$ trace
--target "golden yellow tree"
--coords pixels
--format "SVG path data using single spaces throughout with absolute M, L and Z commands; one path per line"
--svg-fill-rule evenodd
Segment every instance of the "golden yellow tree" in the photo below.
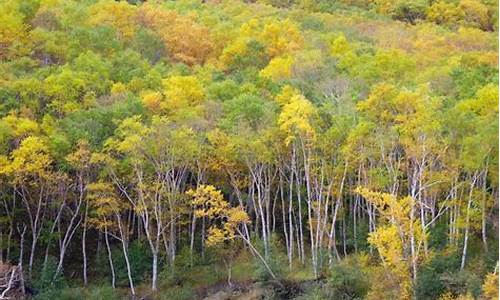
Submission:
M 221 225 L 214 224 L 208 229 L 207 244 L 210 247 L 222 246 L 223 243 L 232 241 L 240 237 L 249 247 L 252 251 L 262 262 L 271 276 L 277 278 L 266 261 L 239 228 L 239 226 L 250 222 L 248 215 L 242 207 L 232 207 L 224 198 L 221 192 L 211 185 L 200 185 L 195 190 L 191 189 L 185 193 L 192 198 L 191 203 L 196 209 L 194 214 L 198 217 L 206 217 L 210 220 L 214 221 L 219 220 Z M 234 253 L 237 249 L 233 246 L 229 245 L 224 261 L 228 269 L 228 284 L 231 284 L 231 264 Z
M 422 257 L 418 254 L 422 252 L 423 244 L 426 238 L 426 234 L 420 225 L 420 221 L 414 217 L 414 199 L 408 196 L 400 199 L 391 194 L 385 193 L 374 192 L 362 187 L 357 187 L 356 192 L 363 196 L 368 202 L 375 206 L 378 211 L 385 222 L 369 235 L 368 242 L 378 250 L 382 263 L 394 276 L 393 280 L 398 282 L 400 299 L 410 299 L 412 296 L 412 276 L 414 281 L 416 277 L 418 265 Z

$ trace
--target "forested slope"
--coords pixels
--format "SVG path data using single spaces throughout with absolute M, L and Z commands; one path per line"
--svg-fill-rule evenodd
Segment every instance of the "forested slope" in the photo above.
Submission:
M 24 294 L 37 299 L 115 299 L 143 297 L 154 299 L 198 299 L 217 289 L 247 289 L 257 280 L 277 286 L 267 298 L 334 299 L 498 299 L 498 2 L 489 0 L 391 1 L 287 1 L 275 0 L 252 3 L 236 1 L 116 1 L 0 0 L 0 298 Z

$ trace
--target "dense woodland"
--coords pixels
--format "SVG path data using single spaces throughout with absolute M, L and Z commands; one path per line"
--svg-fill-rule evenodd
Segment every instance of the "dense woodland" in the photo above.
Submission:
M 211 289 L 247 289 L 254 281 L 274 286 L 265 299 L 498 299 L 498 0 L 269 0 L 245 2 L 225 0 L 131 1 L 0 0 L 0 299 L 23 297 L 42 299 L 194 299 L 206 297 Z

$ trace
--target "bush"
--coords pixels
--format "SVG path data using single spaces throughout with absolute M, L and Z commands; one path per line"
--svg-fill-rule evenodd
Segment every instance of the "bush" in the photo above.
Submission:
M 34 288 L 39 294 L 41 298 L 39 299 L 45 299 L 43 295 L 50 294 L 54 291 L 61 290 L 67 286 L 62 271 L 55 279 L 54 277 L 57 266 L 57 259 L 51 256 L 49 256 L 45 265 L 36 273 L 32 282 L 28 283 L 28 286 L 33 286 Z M 46 298 L 49 299 L 50 297 Z
M 452 249 L 448 249 L 447 251 L 435 256 L 427 264 L 423 265 L 417 277 L 416 294 L 418 299 L 436 299 L 446 291 L 446 287 L 442 279 L 442 276 L 450 272 L 453 274 L 457 272 L 460 264 L 460 259 L 458 253 Z
M 163 300 L 168 300 L 172 299 L 181 300 L 185 300 L 196 299 L 193 287 L 188 285 L 184 285 L 186 286 L 175 286 L 162 291 L 161 294 L 158 299 Z
M 87 293 L 85 293 L 85 295 L 84 299 L 99 300 L 117 300 L 121 299 L 121 298 L 112 287 L 108 286 L 97 286 L 95 287 L 90 287 L 87 289 Z
M 326 297 L 325 294 L 325 290 L 318 286 L 315 286 L 308 289 L 301 295 L 298 297 L 294 299 L 297 300 L 326 300 L 331 298 Z
M 152 265 L 152 258 L 150 249 L 146 244 L 139 241 L 134 241 L 129 245 L 128 252 L 132 276 L 133 281 L 135 285 L 138 285 L 150 276 Z M 113 257 L 113 261 L 115 269 L 117 284 L 121 286 L 128 286 L 128 276 L 125 258 L 120 244 L 112 250 Z M 109 265 L 106 260 L 106 266 L 110 266 Z
M 160 278 L 163 285 L 167 286 L 171 286 L 181 282 L 190 280 L 187 275 L 190 270 L 192 269 L 192 265 L 197 265 L 199 262 L 199 258 L 196 253 L 193 253 L 192 262 L 190 252 L 188 247 L 182 247 L 176 255 L 174 265 L 169 264 L 165 264 L 163 269 L 160 274 Z
M 479 296 L 481 292 L 481 276 L 485 271 L 484 263 L 480 260 L 470 262 L 470 270 L 459 270 L 460 262 L 460 253 L 453 249 L 448 249 L 431 259 L 431 261 L 424 265 L 418 273 L 416 289 L 416 295 L 418 299 L 436 299 L 440 296 L 448 292 L 455 296 L 470 294 L 475 297 Z
M 475 299 L 480 295 L 481 291 L 481 287 L 482 283 L 480 278 L 475 274 L 466 270 L 455 273 L 446 273 L 442 275 L 441 280 L 447 291 L 451 292 L 454 295 L 472 295 Z
M 271 235 L 269 242 L 269 256 L 266 262 L 269 266 L 273 272 L 278 278 L 282 278 L 285 274 L 287 263 L 287 258 L 281 243 L 276 235 Z M 268 271 L 262 262 L 258 257 L 254 257 L 254 277 L 259 280 L 263 281 L 272 279 Z M 264 255 L 264 247 L 262 241 L 255 239 L 254 244 L 263 257 Z
M 93 299 L 97 299 L 95 298 L 88 298 L 83 295 L 81 289 L 75 288 L 65 288 L 63 289 L 54 289 L 46 290 L 35 297 L 36 300 L 76 300 Z M 100 298 L 103 299 L 105 298 Z
M 366 271 L 367 257 L 363 256 L 354 256 L 346 258 L 332 267 L 329 279 L 329 286 L 332 290 L 331 298 L 336 299 L 364 299 L 369 289 L 369 280 Z
M 425 19 L 426 15 L 427 5 L 424 1 L 401 1 L 395 8 L 392 16 L 394 19 L 410 23 L 415 24 L 417 20 Z

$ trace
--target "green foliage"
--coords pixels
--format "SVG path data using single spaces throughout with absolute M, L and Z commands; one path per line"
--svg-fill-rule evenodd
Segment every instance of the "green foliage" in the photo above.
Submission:
M 111 59 L 111 67 L 110 69 L 111 79 L 115 82 L 129 83 L 133 78 L 140 78 L 146 76 L 147 72 L 150 67 L 149 63 L 138 53 L 132 50 L 127 50 L 119 53 Z
M 41 293 L 36 295 L 33 299 L 40 300 L 83 300 L 87 299 L 92 300 L 116 300 L 123 299 L 113 288 L 109 286 L 92 285 L 85 288 L 73 287 L 69 287 L 57 289 L 46 292 Z
M 335 299 L 364 299 L 368 291 L 370 284 L 369 278 L 366 269 L 366 262 L 362 262 L 367 258 L 362 256 L 351 257 L 333 265 L 331 268 L 328 280 L 328 285 L 331 290 L 331 296 Z
M 21 230 L 25 226 L 23 261 L 29 284 L 39 290 L 38 299 L 114 299 L 132 297 L 121 238 L 126 241 L 136 298 L 194 299 L 199 292 L 228 285 L 228 274 L 236 287 L 252 280 L 271 281 L 271 272 L 301 287 L 303 299 L 436 299 L 446 297 L 493 295 L 494 267 L 498 259 L 498 233 L 493 219 L 498 215 L 498 0 L 284 0 L 222 1 L 2 0 L 0 16 L 0 260 L 15 264 L 20 250 Z M 83 228 L 85 228 L 89 288 L 77 288 L 83 281 L 81 269 Z M 100 284 L 111 284 L 111 271 L 104 237 L 109 238 L 116 278 L 116 290 Z M 158 255 L 158 291 L 153 292 L 153 258 Z M 64 254 L 62 274 L 53 279 L 59 253 Z M 78 164 L 78 149 L 85 144 L 84 162 Z M 46 246 L 50 258 L 41 270 Z
M 237 97 L 226 101 L 223 106 L 225 115 L 221 122 L 221 127 L 227 129 L 236 128 L 240 125 L 246 125 L 255 130 L 265 119 L 269 109 L 265 106 L 269 106 L 263 99 L 257 96 L 249 94 L 242 94 Z
M 187 285 L 185 286 L 176 286 L 169 288 L 162 292 L 160 296 L 157 298 L 160 300 L 168 300 L 172 299 L 185 300 L 189 300 L 194 298 L 195 296 L 195 291 L 194 291 L 192 286 Z
M 442 275 L 447 273 L 450 274 L 457 274 L 459 263 L 459 257 L 457 253 L 453 251 L 452 253 L 438 255 L 432 259 L 429 263 L 423 266 L 419 276 L 416 288 L 417 297 L 433 299 L 431 298 L 437 298 L 446 291 L 446 287 L 442 279 Z
M 465 99 L 473 97 L 477 90 L 483 86 L 489 83 L 498 82 L 498 70 L 490 66 L 486 65 L 465 65 L 460 67 L 459 67 L 452 71 L 451 76 L 458 92 L 458 99 Z
M 148 275 L 151 270 L 151 255 L 147 245 L 139 241 L 134 241 L 129 245 L 128 252 L 129 260 L 131 264 L 131 271 L 134 284 L 140 284 L 144 281 L 148 279 Z M 128 282 L 127 271 L 124 257 L 122 251 L 120 247 L 113 249 L 113 257 L 115 265 L 115 271 L 117 274 L 117 284 L 123 286 L 127 286 Z
M 428 5 L 427 1 L 418 0 L 420 1 L 400 1 L 394 10 L 393 14 L 393 18 L 399 20 L 407 22 L 413 24 L 415 24 L 417 20 L 426 18 L 426 10 Z
M 279 239 L 277 235 L 272 235 L 269 242 L 268 257 L 267 262 L 271 268 L 278 278 L 285 278 L 287 275 L 287 264 L 288 264 L 285 250 L 282 243 Z M 253 266 L 254 273 L 253 277 L 259 281 L 264 281 L 272 279 L 260 260 L 255 257 L 253 259 Z M 261 240 L 257 240 L 255 244 L 261 253 L 264 253 L 264 246 Z
M 41 266 L 34 279 L 32 283 L 34 289 L 38 291 L 37 299 L 49 299 L 67 287 L 67 283 L 62 273 L 55 278 L 54 277 L 57 266 L 57 261 L 55 257 L 49 256 L 46 263 Z
M 117 300 L 122 298 L 116 292 L 112 287 L 108 286 L 94 286 L 87 288 L 84 294 L 84 299 L 106 300 Z

